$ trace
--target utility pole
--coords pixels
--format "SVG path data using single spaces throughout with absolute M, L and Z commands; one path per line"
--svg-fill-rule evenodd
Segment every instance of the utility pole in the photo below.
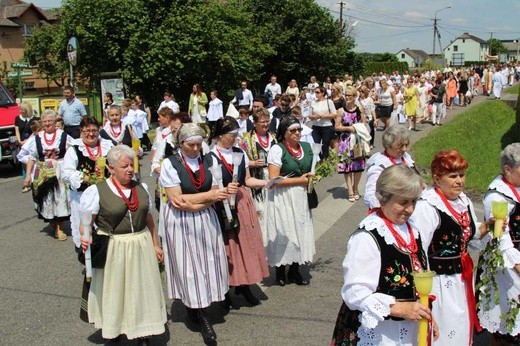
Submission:
M 438 31 L 437 25 L 437 21 L 441 19 L 437 19 L 437 15 L 440 11 L 451 8 L 451 6 L 447 6 L 436 11 L 434 16 L 433 23 L 433 44 L 432 55 L 435 62 L 435 46 L 436 48 L 435 41 L 437 37 L 439 41 L 439 47 L 441 50 L 442 52 L 442 47 L 440 43 L 440 35 Z
M 346 4 L 346 3 L 342 1 L 339 3 L 340 7 L 340 17 L 339 26 L 341 35 L 343 35 L 343 9 Z

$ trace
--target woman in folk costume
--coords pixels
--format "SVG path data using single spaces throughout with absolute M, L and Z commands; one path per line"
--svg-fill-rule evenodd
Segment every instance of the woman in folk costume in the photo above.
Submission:
M 89 186 L 105 180 L 108 176 L 108 171 L 99 171 L 99 167 L 95 161 L 99 158 L 106 157 L 107 153 L 113 146 L 111 140 L 99 138 L 99 125 L 96 119 L 87 116 L 82 119 L 80 123 L 80 136 L 66 152 L 61 169 L 62 180 L 70 186 L 71 228 L 74 243 L 78 254 L 81 242 L 79 229 L 80 221 L 79 209 L 80 199 L 83 192 Z
M 213 157 L 214 163 L 221 165 L 222 179 L 223 186 L 239 186 L 236 195 L 236 212 L 239 223 L 239 229 L 234 228 L 226 230 L 224 234 L 229 271 L 229 285 L 235 287 L 235 295 L 241 294 L 249 304 L 254 306 L 260 304 L 259 300 L 251 293 L 250 286 L 258 283 L 269 275 L 259 221 L 251 195 L 250 188 L 262 188 L 267 181 L 251 177 L 249 170 L 249 160 L 242 150 L 234 146 L 237 139 L 239 126 L 237 121 L 231 117 L 225 117 L 216 121 L 215 136 L 216 143 L 210 152 Z M 242 154 L 241 160 L 236 168 L 234 157 Z M 226 302 L 227 307 L 233 307 L 230 297 Z
M 20 162 L 27 164 L 27 180 L 32 180 L 33 190 L 33 198 L 36 204 L 36 209 L 38 217 L 51 224 L 53 228 L 55 237 L 60 240 L 66 240 L 67 236 L 62 229 L 62 222 L 68 220 L 70 216 L 69 195 L 67 188 L 61 179 L 61 173 L 60 169 L 66 150 L 73 142 L 73 138 L 69 136 L 62 130 L 55 127 L 56 116 L 54 111 L 50 110 L 46 110 L 42 117 L 43 130 L 39 132 L 34 136 L 30 137 L 22 147 L 17 157 Z
M 412 169 L 404 165 L 393 165 L 384 170 L 377 181 L 376 194 L 381 206 L 377 211 L 369 214 L 359 225 L 348 241 L 347 252 L 343 262 L 344 282 L 341 292 L 343 302 L 338 315 L 331 346 L 364 345 L 417 345 L 419 320 L 423 318 L 431 320 L 431 310 L 417 302 L 416 289 L 412 272 L 427 269 L 427 257 L 421 246 L 422 239 L 419 231 L 409 219 L 414 209 L 416 201 L 422 192 L 421 179 Z M 433 327 L 435 338 L 439 332 L 434 322 Z
M 180 126 L 175 135 L 176 150 L 163 161 L 161 168 L 160 183 L 165 188 L 168 199 L 162 209 L 164 228 L 161 232 L 163 234 L 168 295 L 170 299 L 180 299 L 187 308 L 189 317 L 200 325 L 205 342 L 216 341 L 216 334 L 208 320 L 204 310 L 214 302 L 223 301 L 228 290 L 228 268 L 223 236 L 213 204 L 228 198 L 230 193 L 236 193 L 236 186 L 232 185 L 224 189 L 218 189 L 216 181 L 212 177 L 209 167 L 213 164 L 212 155 L 202 155 L 203 132 L 197 124 L 187 123 Z
M 269 179 L 281 176 L 290 176 L 280 181 L 268 191 L 265 210 L 265 217 L 268 225 L 264 231 L 264 243 L 269 265 L 276 267 L 276 283 L 282 287 L 291 282 L 300 285 L 309 285 L 309 280 L 302 277 L 299 266 L 312 261 L 315 251 L 314 230 L 312 220 L 312 214 L 309 206 L 307 194 L 307 186 L 313 174 L 310 173 L 313 157 L 312 147 L 307 143 L 301 141 L 301 134 L 302 128 L 298 119 L 292 116 L 285 116 L 278 127 L 277 138 L 278 143 L 271 148 L 268 158 Z M 286 266 L 290 266 L 287 274 Z
M 478 275 L 476 280 L 482 280 L 483 276 L 494 277 L 499 292 L 499 303 L 495 302 L 495 289 L 491 283 L 483 284 L 478 293 L 480 308 L 478 314 L 482 327 L 493 333 L 497 342 L 507 344 L 516 345 L 520 344 L 520 316 L 516 308 L 520 303 L 519 299 L 520 295 L 520 193 L 520 143 L 514 143 L 507 146 L 500 154 L 502 173 L 493 180 L 489 186 L 483 201 L 486 220 L 492 218 L 492 202 L 507 202 L 508 215 L 505 221 L 505 227 L 503 235 L 497 242 L 503 259 L 503 264 L 490 269 L 483 260 L 482 255 L 479 264 L 484 275 Z
M 110 140 L 114 145 L 124 144 L 131 147 L 132 133 L 132 129 L 131 125 L 126 125 L 122 124 L 121 118 L 122 112 L 120 107 L 116 105 L 112 105 L 108 107 L 107 115 L 108 113 L 107 121 L 104 126 L 99 133 L 100 137 L 106 140 Z
M 440 335 L 436 345 L 471 345 L 474 331 L 482 331 L 477 316 L 473 283 L 473 262 L 468 253 L 468 246 L 479 248 L 482 244 L 481 238 L 487 234 L 487 223 L 478 223 L 471 200 L 463 192 L 466 171 L 469 163 L 455 150 L 438 152 L 432 160 L 431 169 L 434 185 L 424 190 L 417 204 L 411 220 L 420 232 L 424 250 L 427 253 L 431 270 L 436 271 L 431 294 L 437 297 L 433 304 L 432 309 L 433 315 L 439 326 Z
M 133 182 L 135 151 L 126 145 L 119 145 L 112 148 L 107 155 L 110 178 L 85 190 L 80 200 L 80 210 L 92 213 L 92 225 L 96 225 L 98 234 L 109 236 L 105 262 L 103 268 L 93 268 L 88 300 L 88 322 L 101 329 L 103 338 L 108 339 L 117 339 L 123 333 L 130 339 L 138 339 L 138 345 L 148 345 L 150 336 L 165 333 L 166 311 L 158 265 L 163 259 L 163 254 L 156 231 L 151 211 L 152 201 L 147 191 L 147 185 Z M 92 241 L 85 237 L 81 227 L 81 245 L 84 252 Z
M 248 157 L 250 174 L 252 177 L 263 180 L 268 180 L 267 158 L 270 149 L 276 142 L 275 134 L 269 132 L 270 114 L 268 110 L 264 108 L 258 108 L 253 114 L 253 121 L 255 126 L 254 130 L 245 133 L 241 145 Z M 260 222 L 262 230 L 265 228 L 265 219 L 263 213 L 267 191 L 266 189 L 253 189 L 252 192 L 257 212 Z

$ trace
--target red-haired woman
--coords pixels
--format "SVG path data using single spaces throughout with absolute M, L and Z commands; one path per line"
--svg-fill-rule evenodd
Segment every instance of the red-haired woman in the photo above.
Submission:
M 206 118 L 207 114 L 206 110 L 206 106 L 208 103 L 208 99 L 206 94 L 202 90 L 199 84 L 194 84 L 192 88 L 192 93 L 190 94 L 189 105 L 189 113 L 192 119 L 192 122 L 197 124 L 200 123 L 206 123 Z
M 424 190 L 417 204 L 411 219 L 413 223 L 421 233 L 422 245 L 428 257 L 430 269 L 436 272 L 431 293 L 437 297 L 433 304 L 432 312 L 441 332 L 436 345 L 471 345 L 474 330 L 481 331 L 477 316 L 473 288 L 473 264 L 467 250 L 470 242 L 472 246 L 481 247 L 480 239 L 487 234 L 487 223 L 478 223 L 471 200 L 463 192 L 465 180 L 465 173 L 468 167 L 468 162 L 455 150 L 440 151 L 435 155 L 431 164 L 431 171 L 433 179 L 433 186 Z

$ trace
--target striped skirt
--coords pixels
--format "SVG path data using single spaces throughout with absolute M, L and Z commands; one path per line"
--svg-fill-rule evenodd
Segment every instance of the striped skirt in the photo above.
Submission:
M 170 299 L 181 299 L 184 305 L 190 308 L 207 308 L 211 303 L 224 300 L 224 296 L 228 289 L 228 270 L 226 254 L 222 235 L 217 215 L 212 207 L 196 212 L 187 212 L 173 208 L 169 202 L 163 206 L 163 218 L 164 228 L 163 249 L 165 256 L 165 269 L 167 276 L 167 283 L 168 295 Z

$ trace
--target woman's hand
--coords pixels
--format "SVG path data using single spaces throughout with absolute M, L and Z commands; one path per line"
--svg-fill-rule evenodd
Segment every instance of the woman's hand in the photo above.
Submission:
M 230 183 L 229 183 L 225 189 L 226 193 L 230 195 L 233 195 L 237 193 L 238 191 L 238 183 L 234 182 Z
M 87 248 L 91 245 L 92 241 L 92 237 L 91 236 L 88 240 L 83 234 L 81 237 L 81 248 L 83 252 L 85 252 Z
M 309 172 L 304 174 L 299 178 L 302 179 L 302 185 L 307 185 L 309 181 L 314 175 L 314 173 Z
M 439 330 L 438 325 L 433 317 L 432 318 L 432 323 L 433 335 L 434 341 L 437 341 L 439 337 Z
M 211 190 L 211 192 L 212 194 L 210 199 L 215 203 L 216 202 L 222 201 L 227 199 L 229 196 L 230 195 L 226 192 L 226 188 L 222 189 L 217 189 Z
M 265 165 L 265 160 L 261 159 L 257 159 L 249 162 L 250 167 L 264 167 Z
M 162 261 L 163 263 L 164 257 L 163 251 L 161 247 L 162 246 L 157 245 L 155 245 L 154 248 L 157 260 L 161 263 Z
M 481 234 L 480 239 L 484 238 L 489 232 L 491 230 L 492 232 L 492 227 L 495 223 L 495 218 L 493 217 L 492 217 L 484 222 L 482 222 L 479 228 L 480 234 Z M 504 230 L 506 226 L 506 222 L 503 222 L 502 229 L 503 230 Z
M 172 196 L 174 197 L 170 198 L 170 202 L 174 208 L 181 210 L 186 210 L 193 206 L 193 204 L 189 201 L 184 198 L 185 197 L 179 196 Z
M 397 302 L 391 306 L 390 315 L 396 317 L 402 318 L 407 320 L 418 321 L 423 318 L 430 320 L 431 318 L 431 314 L 430 309 L 424 306 L 417 302 Z

